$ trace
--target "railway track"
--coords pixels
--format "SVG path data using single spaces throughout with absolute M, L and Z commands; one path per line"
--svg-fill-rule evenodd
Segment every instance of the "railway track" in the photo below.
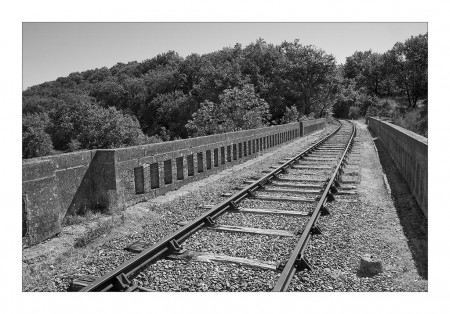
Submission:
M 80 291 L 157 291 L 140 283 L 151 281 L 152 273 L 158 268 L 161 261 L 171 261 L 175 265 L 174 272 L 187 271 L 191 264 L 210 262 L 232 265 L 236 268 L 257 269 L 257 274 L 262 278 L 270 278 L 269 289 L 273 291 L 287 291 L 290 282 L 297 271 L 312 268 L 304 255 L 313 236 L 320 236 L 321 230 L 318 223 L 321 216 L 329 215 L 325 203 L 334 201 L 339 194 L 352 194 L 354 186 L 342 182 L 341 176 L 346 165 L 346 158 L 352 147 L 356 129 L 349 121 L 339 121 L 340 125 L 337 129 L 294 157 L 280 161 L 278 165 L 264 171 L 261 177 L 246 181 L 243 186 L 236 187 L 237 192 L 223 195 L 227 199 L 215 205 L 205 205 L 206 212 L 192 221 L 184 222 L 181 228 L 149 247 L 148 243 L 138 242 L 130 244 L 126 249 L 137 255 L 100 278 L 80 278 L 74 281 L 76 286 L 81 287 Z M 248 249 L 246 254 L 233 254 L 233 247 L 238 245 L 251 247 L 251 242 L 270 247 L 269 253 L 258 254 L 256 250 Z M 222 287 L 228 285 L 228 280 L 223 279 Z M 216 241 L 219 236 L 228 239 Z

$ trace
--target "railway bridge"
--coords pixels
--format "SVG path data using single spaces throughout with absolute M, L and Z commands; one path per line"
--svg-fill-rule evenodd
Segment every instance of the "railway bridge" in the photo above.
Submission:
M 113 233 L 89 253 L 94 261 L 90 270 L 77 271 L 59 279 L 55 290 L 108 291 L 400 291 L 422 291 L 427 289 L 427 139 L 380 119 L 369 117 L 367 122 L 319 119 L 257 129 L 120 149 L 85 151 L 33 159 L 23 162 L 23 237 L 26 247 L 24 257 L 37 256 L 46 243 L 64 234 L 71 217 L 97 211 L 126 221 L 131 213 L 139 212 L 144 216 L 136 221 L 141 231 L 136 235 Z M 393 251 L 398 255 L 401 263 L 390 255 Z M 361 278 L 369 278 L 368 287 Z

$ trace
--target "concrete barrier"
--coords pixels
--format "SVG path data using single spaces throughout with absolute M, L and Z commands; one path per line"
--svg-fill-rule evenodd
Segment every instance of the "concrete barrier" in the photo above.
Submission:
M 307 120 L 301 120 L 300 123 L 300 136 L 302 137 L 325 127 L 326 123 L 326 118 L 321 118 L 323 119 Z
M 60 232 L 66 215 L 82 214 L 89 209 L 93 209 L 113 211 L 122 210 L 127 206 L 165 193 L 181 186 L 257 156 L 267 149 L 289 142 L 300 136 L 299 122 L 282 125 L 175 141 L 116 149 L 104 149 L 63 154 L 23 160 L 22 169 L 22 196 L 23 236 L 29 245 L 36 244 Z
M 369 116 L 367 119 L 369 127 L 380 140 L 391 156 L 406 182 L 425 216 L 428 217 L 428 140 L 424 137 L 395 125 Z
M 22 198 L 22 237 L 26 237 L 27 243 L 32 244 L 37 243 L 61 231 L 61 222 L 60 218 L 61 210 L 56 175 L 57 164 L 51 160 L 31 160 L 23 163 L 22 172 L 22 187 L 23 191 Z
M 124 148 L 115 150 L 118 182 L 118 191 L 126 206 L 160 195 L 188 183 L 205 177 L 229 167 L 260 155 L 264 151 L 272 147 L 291 141 L 299 136 L 298 122 L 283 125 L 201 137 L 155 144 Z
M 23 229 L 22 234 L 28 244 L 35 244 L 60 232 L 63 221 L 67 214 L 83 214 L 87 209 L 117 208 L 121 205 L 116 192 L 114 151 L 91 150 L 24 160 L 22 166 L 22 203 Z

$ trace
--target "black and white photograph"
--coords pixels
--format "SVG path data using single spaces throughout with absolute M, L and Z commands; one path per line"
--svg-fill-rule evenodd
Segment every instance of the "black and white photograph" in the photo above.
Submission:
M 110 15 L 121 7 L 104 3 L 105 17 L 97 16 L 98 11 L 63 13 L 59 11 L 32 13 L 33 3 L 15 22 L 14 38 L 20 46 L 20 67 L 13 93 L 16 120 L 8 122 L 21 161 L 7 176 L 16 178 L 9 206 L 16 218 L 5 234 L 18 256 L 14 262 L 15 297 L 10 311 L 26 312 L 43 313 L 46 305 L 56 312 L 163 312 L 271 313 L 278 311 L 397 313 L 447 312 L 441 303 L 445 287 L 432 286 L 446 279 L 438 278 L 448 256 L 433 250 L 448 251 L 444 231 L 434 220 L 444 221 L 444 194 L 436 189 L 447 181 L 442 170 L 438 181 L 427 171 L 436 172 L 437 158 L 448 156 L 445 137 L 445 99 L 428 92 L 438 89 L 431 71 L 444 71 L 433 56 L 443 51 L 428 44 L 445 40 L 429 16 L 413 5 L 415 15 L 381 15 L 381 8 L 370 18 L 331 18 L 333 10 L 328 6 L 326 17 L 313 19 L 290 12 L 286 18 L 270 19 L 270 8 L 256 20 L 228 8 L 221 14 L 220 8 L 237 4 L 215 4 L 214 18 L 200 18 L 213 10 L 193 11 L 191 18 L 180 18 L 186 5 L 158 5 L 148 18 L 142 18 L 154 3 L 141 7 L 133 1 L 124 5 L 123 15 Z M 428 162 L 428 134 L 432 135 L 431 163 Z M 429 116 L 441 115 L 442 122 L 428 122 Z M 151 292 L 136 295 L 99 292 Z M 19 196 L 23 206 L 19 217 Z

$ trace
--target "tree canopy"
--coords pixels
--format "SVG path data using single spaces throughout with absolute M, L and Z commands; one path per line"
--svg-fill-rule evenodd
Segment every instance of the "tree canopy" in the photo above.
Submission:
M 269 107 L 266 101 L 260 98 L 255 92 L 253 85 L 247 84 L 242 87 L 235 87 L 231 89 L 226 89 L 219 97 L 219 103 L 216 104 L 208 100 L 202 103 L 199 110 L 193 114 L 193 118 L 187 125 L 187 129 L 195 136 L 201 136 L 220 133 L 229 132 L 262 127 L 267 125 L 270 118 Z
M 378 98 L 388 95 L 404 95 L 409 99 L 411 108 L 416 106 L 418 99 L 427 98 L 427 35 L 421 35 L 395 45 L 391 50 L 383 54 L 370 51 L 356 52 L 341 66 L 337 66 L 333 56 L 316 47 L 302 44 L 297 40 L 276 45 L 268 43 L 261 38 L 243 48 L 240 44 L 202 55 L 192 54 L 184 58 L 172 50 L 141 62 L 118 63 L 109 69 L 105 67 L 79 72 L 28 88 L 23 93 L 23 118 L 24 158 L 83 149 L 120 147 L 237 130 L 284 123 L 305 117 L 324 117 L 333 109 L 336 115 L 348 115 L 350 106 L 358 106 L 362 115 Z

